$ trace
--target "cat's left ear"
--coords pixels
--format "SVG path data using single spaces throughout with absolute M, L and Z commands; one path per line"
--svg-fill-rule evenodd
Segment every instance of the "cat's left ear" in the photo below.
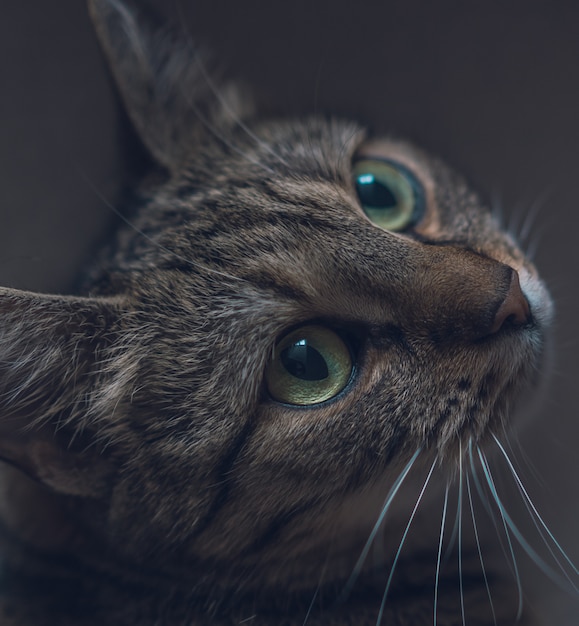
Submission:
M 111 470 L 110 462 L 102 453 L 102 438 L 107 420 L 111 419 L 109 407 L 97 411 L 99 394 L 104 395 L 109 388 L 120 389 L 112 372 L 107 374 L 108 355 L 117 335 L 119 319 L 126 307 L 119 298 L 86 298 L 45 295 L 0 287 L 0 459 L 17 467 L 32 478 L 60 494 L 95 497 L 102 494 Z
M 215 84 L 206 71 L 202 55 L 185 31 L 181 32 L 168 28 L 159 29 L 149 15 L 126 0 L 89 0 L 89 7 L 95 27 L 128 113 L 141 139 L 155 161 L 171 171 L 178 169 L 191 153 L 195 145 L 204 134 L 211 133 L 221 136 L 238 121 L 252 113 L 253 107 L 246 95 L 242 95 L 238 86 L 232 83 Z

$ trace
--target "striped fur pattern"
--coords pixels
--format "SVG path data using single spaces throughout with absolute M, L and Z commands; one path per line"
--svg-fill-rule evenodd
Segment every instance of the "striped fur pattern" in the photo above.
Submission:
M 261 121 L 233 83 L 211 90 L 193 45 L 169 30 L 156 31 L 137 9 L 119 0 L 91 0 L 94 22 L 129 115 L 159 171 L 136 190 L 134 210 L 91 270 L 84 295 L 70 298 L 1 290 L 0 456 L 18 469 L 5 469 L 1 510 L 11 582 L 1 601 L 2 625 L 99 624 L 185 626 L 233 624 L 329 626 L 432 623 L 434 570 L 444 487 L 466 462 L 466 449 L 480 447 L 512 426 L 513 406 L 540 382 L 551 303 L 534 267 L 464 181 L 440 161 L 403 141 L 367 139 L 365 129 L 349 121 L 319 119 Z M 263 377 L 277 339 L 290 329 L 312 321 L 350 336 L 356 360 L 354 377 L 343 392 L 328 402 L 305 408 L 275 402 L 268 394 Z M 352 182 L 352 160 L 369 155 L 402 163 L 425 188 L 426 213 L 413 230 L 398 235 L 375 226 L 363 213 Z M 471 624 L 493 623 L 477 552 L 465 549 L 461 586 L 452 567 L 438 580 L 438 625 L 460 624 L 462 604 Z M 514 268 L 532 313 L 532 323 L 488 332 L 509 287 Z M 403 551 L 397 579 L 379 616 L 385 580 L 428 468 L 435 467 L 432 484 L 414 523 L 422 529 Z M 412 457 L 416 459 L 381 531 L 380 548 L 358 568 L 357 563 L 390 490 Z M 517 612 L 512 588 L 489 571 L 497 623 L 512 623 Z M 354 571 L 357 579 L 346 594 L 343 589 Z

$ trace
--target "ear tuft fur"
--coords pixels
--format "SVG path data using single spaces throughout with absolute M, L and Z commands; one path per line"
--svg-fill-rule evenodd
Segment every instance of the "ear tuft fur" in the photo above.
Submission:
M 253 112 L 250 100 L 242 95 L 238 86 L 230 82 L 223 82 L 216 86 L 205 70 L 205 54 L 196 47 L 186 33 L 167 28 L 161 29 L 155 27 L 155 22 L 142 9 L 120 0 L 89 0 L 90 11 L 98 34 L 126 108 L 139 136 L 155 161 L 171 171 L 178 169 L 186 160 L 203 135 L 213 134 L 219 137 L 230 128 Z

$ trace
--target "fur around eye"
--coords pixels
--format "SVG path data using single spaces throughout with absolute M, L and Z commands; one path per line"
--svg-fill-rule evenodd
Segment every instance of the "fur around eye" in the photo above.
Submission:
M 266 370 L 266 384 L 271 397 L 278 402 L 303 406 L 315 405 L 326 401 L 334 397 L 344 389 L 350 380 L 353 372 L 353 364 L 350 350 L 340 336 L 330 329 L 317 325 L 309 325 L 298 328 L 286 335 L 276 344 L 273 357 Z
M 422 215 L 424 207 L 422 188 L 414 176 L 400 165 L 390 161 L 374 159 L 365 159 L 355 162 L 353 169 L 354 182 L 359 201 L 364 212 L 372 222 L 383 229 L 397 232 L 405 230 L 416 223 Z

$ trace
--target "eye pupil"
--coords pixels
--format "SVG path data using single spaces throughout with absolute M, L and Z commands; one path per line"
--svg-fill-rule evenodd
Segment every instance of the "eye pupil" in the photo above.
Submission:
M 307 340 L 301 340 L 283 350 L 280 355 L 280 360 L 287 371 L 293 376 L 299 379 L 309 381 L 320 381 L 326 379 L 329 374 L 328 368 L 325 360 L 317 350 L 307 344 Z
M 357 177 L 356 184 L 356 189 L 361 202 L 364 206 L 375 208 L 385 208 L 389 209 L 395 207 L 398 202 L 395 196 L 387 186 L 377 181 L 374 175 L 370 174 L 364 174 Z

